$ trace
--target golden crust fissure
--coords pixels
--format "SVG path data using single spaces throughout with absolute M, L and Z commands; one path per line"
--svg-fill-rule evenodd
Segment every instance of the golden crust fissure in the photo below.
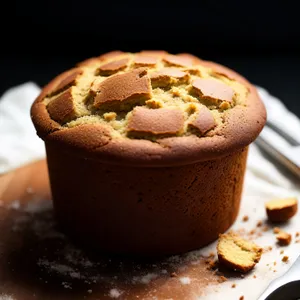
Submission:
M 164 52 L 130 53 L 117 52 L 88 60 L 67 72 L 53 84 L 53 89 L 44 97 L 43 101 L 52 120 L 57 122 L 64 127 L 69 128 L 85 124 L 102 124 L 111 129 L 111 134 L 115 137 L 147 139 L 154 140 L 162 134 L 168 134 L 168 136 L 182 136 L 195 135 L 199 137 L 206 136 L 214 136 L 223 125 L 223 114 L 237 106 L 245 106 L 248 92 L 247 87 L 240 82 L 220 73 L 216 72 L 196 58 L 179 55 L 171 55 Z M 157 113 L 148 110 L 158 110 Z

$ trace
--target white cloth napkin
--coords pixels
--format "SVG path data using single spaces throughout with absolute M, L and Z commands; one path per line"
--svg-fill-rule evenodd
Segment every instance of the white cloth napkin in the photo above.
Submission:
M 0 101 L 0 174 L 8 172 L 25 164 L 46 157 L 43 142 L 37 137 L 30 118 L 30 107 L 40 90 L 36 84 L 30 82 L 19 86 L 12 88 L 5 93 Z M 289 173 L 283 172 L 280 167 L 270 162 L 253 143 L 250 148 L 242 205 L 239 217 L 233 228 L 237 229 L 244 228 L 248 229 L 255 228 L 257 221 L 265 219 L 264 202 L 275 197 L 300 196 L 300 185 L 289 177 Z M 279 248 L 275 246 L 275 238 L 270 230 L 255 241 L 262 246 L 273 245 L 273 250 L 263 255 L 261 260 L 255 269 L 256 278 L 249 276 L 241 280 L 234 279 L 237 288 L 231 289 L 232 279 L 217 286 L 212 286 L 206 296 L 201 295 L 201 299 L 239 299 L 240 295 L 245 295 L 245 300 L 256 299 L 272 279 L 285 272 L 300 253 L 300 243 L 294 243 L 294 238 L 291 245 L 285 248 L 285 254 L 291 257 L 288 264 L 282 262 Z M 274 97 L 262 88 L 258 87 L 259 93 L 267 108 L 268 116 L 287 129 L 296 137 L 300 137 L 300 120 L 284 106 L 280 100 Z M 285 225 L 285 229 L 294 235 L 296 231 L 300 231 L 300 219 L 299 214 Z M 216 242 L 201 250 L 205 254 L 216 248 Z M 240 221 L 244 215 L 248 215 L 250 219 L 246 224 Z M 276 137 L 279 144 L 286 143 L 281 137 Z M 276 267 L 269 268 L 276 261 Z
M 37 138 L 30 116 L 30 108 L 33 101 L 38 95 L 41 89 L 35 84 L 30 82 L 10 89 L 4 93 L 0 101 L 0 174 L 4 173 L 30 162 L 43 158 L 45 155 L 43 141 Z

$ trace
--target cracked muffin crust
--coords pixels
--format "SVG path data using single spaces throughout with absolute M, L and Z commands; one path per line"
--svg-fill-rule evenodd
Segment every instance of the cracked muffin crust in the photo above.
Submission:
M 220 65 L 202 60 L 189 54 L 172 55 L 162 51 L 143 51 L 137 54 L 115 51 L 93 58 L 80 63 L 74 68 L 60 75 L 47 85 L 33 105 L 31 114 L 39 136 L 48 141 L 55 141 L 79 153 L 86 152 L 100 160 L 133 165 L 155 166 L 170 165 L 180 165 L 220 157 L 243 148 L 252 142 L 257 136 L 265 123 L 266 115 L 265 110 L 253 86 L 238 74 Z
M 74 68 L 58 76 L 45 87 L 32 106 L 32 119 L 38 134 L 45 142 L 50 183 L 55 213 L 62 230 L 86 246 L 103 251 L 144 255 L 160 255 L 181 253 L 201 247 L 214 240 L 231 226 L 238 213 L 246 165 L 248 146 L 257 136 L 265 123 L 265 110 L 253 86 L 235 72 L 214 63 L 201 60 L 190 54 L 171 55 L 163 51 L 144 51 L 135 54 L 116 51 L 81 62 Z

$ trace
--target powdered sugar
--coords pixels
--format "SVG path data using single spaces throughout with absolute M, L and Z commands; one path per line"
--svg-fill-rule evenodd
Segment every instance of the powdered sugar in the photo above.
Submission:
M 57 288 L 65 289 L 75 293 L 78 288 L 82 289 L 86 294 L 101 295 L 105 294 L 112 298 L 118 298 L 130 293 L 134 286 L 141 286 L 133 290 L 142 292 L 149 291 L 149 297 L 154 298 L 156 294 L 152 294 L 153 289 L 160 280 L 166 281 L 172 278 L 171 274 L 176 272 L 180 275 L 189 264 L 197 262 L 201 259 L 201 255 L 200 251 L 193 254 L 178 255 L 167 258 L 149 261 L 137 259 L 116 257 L 108 257 L 102 254 L 96 253 L 89 253 L 75 246 L 63 233 L 59 231 L 53 214 L 52 206 L 50 201 L 41 201 L 36 198 L 31 201 L 22 203 L 15 201 L 9 205 L 4 206 L 9 211 L 14 209 L 12 227 L 13 234 L 23 236 L 29 236 L 31 243 L 29 247 L 33 250 L 31 256 L 38 269 L 39 282 L 48 286 L 55 284 Z M 188 279 L 182 278 L 177 281 L 182 284 L 189 284 Z
M 24 209 L 25 212 L 32 213 L 39 213 L 51 210 L 53 207 L 52 202 L 50 201 L 29 201 Z
M 114 288 L 109 291 L 109 296 L 112 298 L 117 298 L 122 295 L 122 291 L 117 290 L 119 289 Z
M 152 280 L 157 278 L 158 276 L 158 274 L 153 273 L 149 273 L 143 276 L 135 277 L 133 277 L 132 282 L 132 283 L 136 284 L 137 283 L 147 284 L 151 282 Z
M 72 289 L 72 287 L 70 283 L 66 282 L 62 282 L 62 286 L 67 289 Z
M 187 285 L 191 283 L 191 279 L 188 277 L 181 277 L 179 278 L 180 282 L 184 285 Z
M 8 208 L 15 210 L 19 210 L 21 206 L 20 202 L 18 201 L 20 200 L 15 200 L 11 202 L 8 206 Z
M 14 300 L 14 298 L 13 297 L 9 295 L 1 294 L 0 296 L 0 300 Z

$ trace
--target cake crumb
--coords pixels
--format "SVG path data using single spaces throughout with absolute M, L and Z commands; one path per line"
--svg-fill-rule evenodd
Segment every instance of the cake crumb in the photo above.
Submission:
M 262 229 L 263 232 L 267 232 L 270 228 L 269 226 L 265 225 Z
M 273 270 L 274 273 L 278 271 L 277 270 Z
M 288 233 L 283 231 L 280 231 L 276 236 L 277 240 L 280 245 L 286 246 L 290 244 L 291 242 L 292 237 L 291 234 Z
M 236 284 L 234 282 L 231 287 L 234 288 L 236 287 Z
M 289 256 L 284 256 L 282 259 L 283 262 L 287 262 L 289 260 Z
M 296 243 L 300 243 L 300 239 L 298 239 L 294 242 Z
M 214 252 L 210 252 L 208 257 L 212 258 L 215 257 L 215 253 Z
M 240 300 L 244 300 L 244 296 L 242 296 L 238 299 Z
M 272 246 L 267 246 L 264 248 L 264 252 L 272 251 L 273 247 L 272 249 Z
M 275 266 L 277 264 L 275 260 L 273 264 Z
M 300 236 L 300 232 L 296 232 L 295 237 L 299 237 Z
M 177 277 L 178 276 L 176 272 L 173 272 L 169 275 L 172 277 Z
M 228 280 L 227 279 L 225 276 L 221 275 L 218 280 L 219 283 L 222 283 Z
M 274 227 L 273 229 L 273 233 L 277 234 L 278 233 L 282 230 L 278 227 Z
M 210 265 L 206 268 L 209 270 L 213 270 L 217 269 L 218 265 L 218 260 L 211 260 L 207 263 Z
M 117 115 L 115 112 L 107 112 L 109 113 L 104 113 L 103 116 L 106 121 L 112 121 L 116 119 Z
M 257 230 L 253 229 L 248 233 L 251 235 L 255 234 L 257 232 L 255 231 Z
M 280 254 L 283 254 L 284 252 L 284 250 L 282 250 L 281 249 Z
M 92 293 L 92 290 L 90 289 L 86 291 L 90 294 Z
M 255 226 L 260 227 L 264 224 L 263 223 L 262 221 L 258 221 L 257 225 Z
M 254 274 L 253 277 L 255 279 L 258 277 Z
M 245 215 L 242 220 L 244 221 L 242 222 L 247 222 L 249 220 L 249 216 L 247 215 Z

